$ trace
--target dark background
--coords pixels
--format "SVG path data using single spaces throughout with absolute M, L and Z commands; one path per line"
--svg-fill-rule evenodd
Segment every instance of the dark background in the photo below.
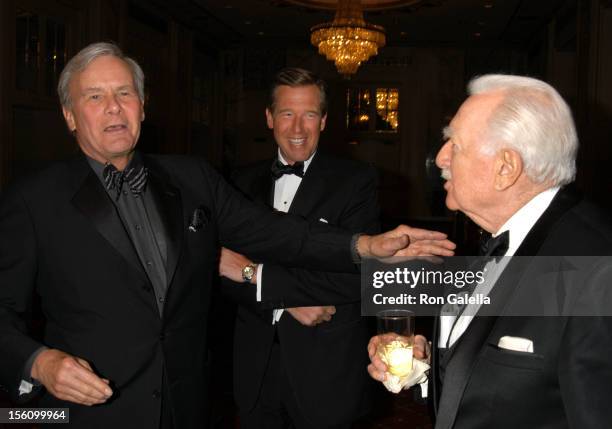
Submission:
M 146 115 L 139 147 L 148 152 L 185 153 L 204 156 L 225 174 L 239 166 L 271 156 L 276 149 L 271 132 L 265 126 L 264 114 L 269 76 L 283 66 L 298 66 L 313 70 L 329 81 L 330 101 L 327 129 L 322 135 L 321 145 L 342 156 L 367 161 L 379 168 L 383 225 L 391 227 L 400 222 L 445 230 L 460 244 L 470 241 L 476 231 L 472 224 L 444 209 L 444 191 L 433 161 L 441 142 L 441 131 L 465 97 L 465 85 L 473 75 L 494 72 L 525 74 L 544 79 L 557 88 L 573 109 L 581 143 L 579 155 L 577 185 L 589 196 L 610 209 L 612 185 L 612 66 L 612 0 L 452 0 L 396 1 L 397 9 L 376 10 L 376 0 L 366 0 L 366 20 L 387 28 L 387 45 L 348 81 L 309 44 L 309 27 L 333 19 L 333 11 L 316 9 L 285 0 L 150 0 L 0 0 L 0 189 L 18 177 L 77 150 L 64 124 L 54 88 L 65 61 L 90 42 L 113 40 L 142 65 L 146 76 Z M 350 88 L 399 88 L 399 132 L 393 133 L 347 130 L 346 94 Z M 215 331 L 220 343 L 225 345 L 232 332 Z M 232 393 L 219 389 L 220 399 Z M 223 312 L 220 320 L 232 318 Z

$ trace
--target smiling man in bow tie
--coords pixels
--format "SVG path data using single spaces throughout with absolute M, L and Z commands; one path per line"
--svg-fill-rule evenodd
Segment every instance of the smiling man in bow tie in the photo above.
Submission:
M 0 203 L 0 387 L 18 400 L 43 389 L 40 406 L 69 408 L 71 428 L 190 428 L 206 426 L 205 408 L 207 387 L 205 379 L 206 334 L 211 278 L 216 269 L 219 244 L 274 262 L 334 271 L 355 272 L 355 260 L 362 256 L 422 252 L 448 243 L 438 234 L 413 235 L 405 226 L 381 236 L 356 235 L 323 225 L 312 225 L 296 217 L 280 215 L 249 202 L 225 182 L 206 162 L 194 158 L 174 156 L 148 156 L 135 151 L 144 117 L 144 75 L 139 65 L 111 43 L 95 43 L 84 48 L 68 62 L 59 79 L 58 92 L 66 123 L 82 151 L 76 158 L 56 164 L 6 189 Z M 39 295 L 46 323 L 42 342 L 29 337 L 24 318 L 34 292 Z
M 370 387 L 364 367 L 367 357 L 364 352 L 368 339 L 366 319 L 361 317 L 360 300 L 360 276 L 356 274 L 327 273 L 287 267 L 266 262 L 257 266 L 257 289 L 248 290 L 232 286 L 225 288 L 239 303 L 235 329 L 234 356 L 234 393 L 240 412 L 241 428 L 295 428 L 344 428 L 369 410 Z M 327 119 L 326 83 L 312 72 L 298 68 L 285 68 L 277 73 L 272 82 L 266 120 L 278 147 L 276 156 L 240 170 L 234 176 L 236 185 L 250 197 L 279 211 L 299 215 L 311 221 L 332 224 L 353 232 L 376 233 L 379 228 L 377 196 L 377 179 L 375 167 L 364 163 L 331 157 L 319 147 L 320 132 L 324 130 Z M 221 260 L 221 274 L 254 264 L 252 260 L 224 249 Z
M 465 428 L 595 428 L 608 426 L 611 420 L 612 368 L 609 358 L 612 348 L 612 324 L 610 296 L 612 241 L 612 228 L 609 216 L 582 200 L 568 185 L 575 179 L 578 140 L 570 109 L 558 93 L 547 83 L 528 77 L 504 75 L 487 75 L 474 79 L 469 86 L 470 96 L 462 105 L 444 132 L 446 141 L 435 159 L 445 182 L 447 208 L 464 213 L 493 237 L 481 251 L 486 256 L 524 256 L 513 260 L 493 258 L 486 263 L 485 282 L 475 290 L 492 297 L 493 309 L 466 307 L 464 313 L 443 315 L 439 318 L 433 345 L 429 390 L 436 412 L 436 429 Z M 551 274 L 551 267 L 541 271 L 536 256 L 555 257 L 555 262 L 576 255 L 601 257 L 602 264 L 579 266 L 562 265 L 553 270 L 552 289 L 538 289 L 537 279 Z M 386 367 L 375 352 L 381 338 L 375 336 L 368 347 L 372 363 L 367 367 L 373 378 L 384 382 Z M 529 302 L 538 300 L 540 296 L 565 310 L 556 317 L 543 317 L 544 306 L 523 312 Z M 429 346 L 423 337 L 416 337 L 416 356 L 430 359 Z

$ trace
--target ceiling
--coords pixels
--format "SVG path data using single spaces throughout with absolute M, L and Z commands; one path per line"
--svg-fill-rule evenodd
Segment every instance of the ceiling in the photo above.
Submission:
M 360 4 L 363 10 L 378 10 L 398 8 L 413 6 L 424 1 L 425 0 L 361 0 Z M 332 10 L 332 11 L 336 9 L 339 2 L 338 0 L 284 0 L 285 3 L 288 3 L 315 9 Z M 350 4 L 355 4 L 356 0 L 348 0 Z
M 513 45 L 525 45 L 544 29 L 551 18 L 560 8 L 575 4 L 577 0 L 362 0 L 365 5 L 365 21 L 384 26 L 387 33 L 387 46 L 442 45 L 463 45 L 479 43 Z M 162 0 L 149 0 L 147 5 L 155 4 L 160 12 L 176 17 L 195 29 L 200 39 L 210 46 L 223 47 L 253 43 L 273 43 L 280 46 L 309 44 L 309 29 L 314 25 L 333 20 L 334 11 L 327 9 L 334 0 L 176 0 L 169 2 Z M 315 4 L 316 9 L 305 4 Z M 138 3 L 143 0 L 132 0 Z

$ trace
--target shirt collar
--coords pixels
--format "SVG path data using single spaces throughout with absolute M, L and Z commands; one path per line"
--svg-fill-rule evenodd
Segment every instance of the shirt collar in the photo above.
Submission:
M 303 170 L 305 174 L 312 160 L 316 153 L 316 150 L 305 162 L 304 160 L 304 165 Z M 284 165 L 288 165 L 288 163 L 284 158 L 281 153 L 280 148 L 278 150 L 278 158 L 280 162 Z
M 548 189 L 540 193 L 534 197 L 509 218 L 493 236 L 495 237 L 504 232 L 509 230 L 509 242 L 508 249 L 505 256 L 513 256 L 531 229 L 550 204 L 561 187 L 557 186 Z

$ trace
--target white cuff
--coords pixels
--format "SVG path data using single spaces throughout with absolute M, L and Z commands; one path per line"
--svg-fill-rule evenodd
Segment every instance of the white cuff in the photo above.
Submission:
M 263 264 L 259 264 L 257 268 L 257 272 L 256 295 L 256 301 L 261 303 L 262 299 L 262 280 Z
M 284 311 L 284 309 L 274 309 L 273 312 L 273 317 L 272 324 L 278 323 Z
M 19 396 L 31 393 L 33 389 L 33 384 L 25 380 L 21 380 L 21 382 L 19 388 Z

